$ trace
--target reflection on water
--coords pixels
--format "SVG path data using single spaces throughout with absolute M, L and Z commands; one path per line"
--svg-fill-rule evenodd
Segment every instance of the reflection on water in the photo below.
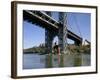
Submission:
M 90 66 L 90 62 L 91 64 L 90 59 L 90 55 L 88 54 L 72 55 L 70 54 L 71 55 L 67 54 L 58 55 L 48 54 L 44 55 L 34 54 L 30 53 L 32 54 L 24 54 L 23 59 L 23 69 L 35 69 L 44 68 L 48 68 L 63 67 L 68 67 L 83 66 Z

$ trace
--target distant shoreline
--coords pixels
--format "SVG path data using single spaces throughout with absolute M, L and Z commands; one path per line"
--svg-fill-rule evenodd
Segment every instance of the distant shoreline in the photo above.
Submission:
M 73 54 L 74 53 L 79 53 L 77 54 L 83 53 L 90 54 L 91 53 L 91 49 L 90 45 L 77 46 L 73 45 L 69 45 L 67 48 L 67 50 L 68 52 Z M 45 51 L 45 47 L 32 47 L 34 48 L 23 49 L 23 53 L 26 54 L 31 54 L 29 53 L 34 54 L 47 54 Z
M 22 52 L 25 54 L 30 54 L 31 53 L 32 54 L 39 53 L 37 52 Z

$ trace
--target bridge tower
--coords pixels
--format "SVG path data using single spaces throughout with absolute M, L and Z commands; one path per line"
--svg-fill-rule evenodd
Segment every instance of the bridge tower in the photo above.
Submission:
M 61 53 L 65 53 L 66 52 L 67 44 L 67 33 L 66 20 L 66 13 L 62 12 L 59 12 L 59 19 L 60 25 L 59 26 L 58 33 L 55 32 L 51 30 L 47 29 L 45 31 L 45 40 L 46 52 L 47 52 L 51 53 L 52 51 L 52 43 L 55 36 L 58 36 L 58 39 L 59 43 L 58 41 Z M 46 12 L 46 14 L 49 14 L 47 15 L 52 16 L 51 12 Z
M 55 36 L 56 35 L 54 31 L 49 29 L 45 29 L 45 43 L 46 49 L 46 53 L 52 53 L 52 46 L 53 40 Z M 50 16 L 52 16 L 51 12 L 47 11 L 46 10 L 46 14 Z
M 60 24 L 58 34 L 59 42 L 60 50 L 62 53 L 66 53 L 67 49 L 66 51 L 67 47 L 67 25 L 66 27 L 67 19 L 66 21 L 67 14 L 63 12 L 59 12 L 59 20 Z

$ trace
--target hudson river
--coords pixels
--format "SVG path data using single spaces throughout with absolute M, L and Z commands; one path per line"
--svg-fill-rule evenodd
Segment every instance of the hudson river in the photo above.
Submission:
M 73 55 L 69 54 L 56 55 L 52 54 L 53 55 L 49 54 L 51 55 L 48 54 L 42 55 L 31 53 L 27 53 L 29 54 L 23 54 L 23 69 L 33 69 L 46 68 L 50 68 L 65 67 L 70 67 L 85 66 L 90 66 L 91 64 L 91 58 L 90 54 L 84 54 L 84 53 L 77 55 L 79 54 L 71 54 Z

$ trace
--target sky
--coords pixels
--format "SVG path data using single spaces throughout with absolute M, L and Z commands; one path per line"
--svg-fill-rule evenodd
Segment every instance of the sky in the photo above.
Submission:
M 91 34 L 90 32 L 91 28 L 90 30 L 91 25 L 89 24 L 91 24 L 90 19 L 91 21 L 91 14 L 89 13 L 79 13 L 71 12 L 67 12 L 67 28 L 76 34 L 83 38 L 83 40 L 86 39 L 89 41 L 91 40 L 91 36 L 90 38 Z M 24 49 L 33 47 L 34 46 L 38 46 L 42 43 L 45 43 L 45 29 L 37 25 L 29 23 L 30 22 L 24 21 L 23 22 L 23 38 L 24 42 L 23 40 Z M 52 18 L 53 18 L 58 21 L 58 12 L 52 12 Z M 56 36 L 53 41 L 53 42 L 58 41 L 58 39 Z M 70 43 L 73 43 L 73 41 L 68 39 L 66 40 Z

